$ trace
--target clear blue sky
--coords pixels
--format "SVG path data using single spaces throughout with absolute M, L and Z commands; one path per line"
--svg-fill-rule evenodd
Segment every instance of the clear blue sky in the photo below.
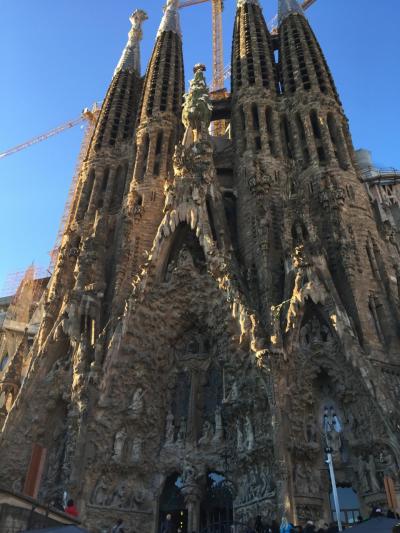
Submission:
M 162 11 L 163 0 L 1 0 L 0 37 L 1 60 L 0 107 L 0 152 L 79 115 L 82 108 L 102 99 L 125 42 L 129 28 L 128 15 L 137 7 L 145 8 L 151 18 L 145 24 L 145 35 L 143 43 L 143 70 L 149 58 Z M 399 95 L 400 81 L 399 55 L 400 45 L 400 0 L 319 0 L 308 11 L 308 16 L 330 64 L 348 116 L 356 146 L 372 149 L 377 165 L 400 167 L 399 133 L 400 111 Z M 76 128 L 22 152 L 0 161 L 1 207 L 2 230 L 0 234 L 0 294 L 8 272 L 24 270 L 32 261 L 43 267 L 48 265 L 48 253 L 54 243 L 80 145 L 82 131 Z M 211 9 L 209 3 L 182 10 L 182 19 L 186 74 L 189 78 L 193 64 L 201 62 L 211 65 Z M 225 62 L 229 63 L 235 0 L 225 0 L 224 24 Z M 276 10 L 277 0 L 261 0 L 267 20 L 272 18 Z

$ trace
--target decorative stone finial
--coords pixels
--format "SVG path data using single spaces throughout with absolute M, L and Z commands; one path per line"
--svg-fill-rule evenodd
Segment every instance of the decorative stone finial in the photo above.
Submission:
M 128 35 L 128 41 L 123 52 L 120 60 L 115 70 L 114 75 L 121 70 L 135 71 L 140 75 L 141 71 L 140 42 L 142 40 L 143 36 L 142 26 L 144 21 L 148 19 L 146 12 L 140 9 L 133 12 L 129 19 L 132 25 L 132 27 Z
M 303 10 L 297 1 L 298 0 L 279 0 L 278 15 L 278 24 L 280 25 L 287 16 L 293 13 L 304 14 Z
M 180 20 L 179 13 L 179 0 L 167 0 L 167 3 L 164 7 L 164 13 L 157 35 L 158 38 L 163 32 L 170 31 L 176 33 L 181 36 Z
M 237 0 L 237 8 L 241 8 L 242 7 L 246 4 L 254 4 L 259 6 L 259 0 Z

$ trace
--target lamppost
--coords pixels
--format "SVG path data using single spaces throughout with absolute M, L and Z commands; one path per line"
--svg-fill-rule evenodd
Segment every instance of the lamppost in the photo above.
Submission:
M 325 406 L 323 421 L 323 432 L 326 446 L 325 447 L 326 458 L 325 462 L 328 465 L 331 483 L 338 528 L 339 532 L 343 531 L 341 520 L 341 514 L 334 469 L 332 451 L 333 451 L 330 445 L 331 434 L 332 432 L 341 433 L 341 426 L 336 414 L 331 406 L 330 411 Z

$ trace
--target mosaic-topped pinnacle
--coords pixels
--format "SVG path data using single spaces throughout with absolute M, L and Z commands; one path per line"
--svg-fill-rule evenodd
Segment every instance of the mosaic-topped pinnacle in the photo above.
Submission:
M 279 26 L 286 17 L 293 13 L 304 14 L 303 9 L 296 0 L 279 0 L 278 15 L 278 20 Z
M 179 11 L 179 0 L 167 0 L 167 3 L 164 7 L 164 13 L 157 35 L 158 38 L 163 32 L 171 31 L 181 36 L 180 20 Z
M 259 0 L 237 0 L 237 8 L 241 8 L 242 7 L 246 4 L 254 4 L 260 6 Z
M 120 60 L 114 72 L 114 76 L 121 70 L 135 71 L 140 75 L 141 71 L 140 42 L 142 40 L 143 36 L 142 26 L 144 21 L 148 19 L 146 12 L 140 9 L 133 12 L 129 19 L 132 25 L 131 29 L 128 35 L 128 40 L 123 52 Z

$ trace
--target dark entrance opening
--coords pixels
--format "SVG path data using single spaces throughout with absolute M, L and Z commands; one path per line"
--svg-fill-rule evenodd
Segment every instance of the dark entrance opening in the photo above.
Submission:
M 172 531 L 177 531 L 181 529 L 183 533 L 187 533 L 187 512 L 185 508 L 184 498 L 181 491 L 182 485 L 182 480 L 179 474 L 176 473 L 169 476 L 166 481 L 161 495 L 159 509 L 159 532 L 163 531 L 163 525 L 167 519 L 167 515 L 171 515 L 171 519 L 173 527 Z
M 222 474 L 212 472 L 207 475 L 207 483 L 205 495 L 201 505 L 200 516 L 200 533 L 230 533 L 233 522 L 233 506 L 232 504 L 233 498 L 231 485 Z

